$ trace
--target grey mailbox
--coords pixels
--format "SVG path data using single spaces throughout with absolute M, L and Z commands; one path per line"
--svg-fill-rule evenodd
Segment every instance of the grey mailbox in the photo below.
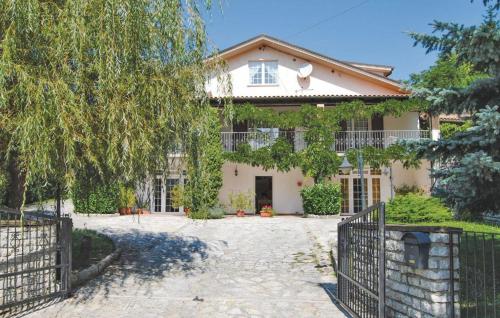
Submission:
M 428 233 L 418 232 L 409 232 L 403 235 L 402 239 L 404 243 L 404 247 L 405 253 L 404 252 L 405 260 L 406 264 L 413 268 L 424 269 L 428 269 L 428 265 L 429 251 L 431 242 Z

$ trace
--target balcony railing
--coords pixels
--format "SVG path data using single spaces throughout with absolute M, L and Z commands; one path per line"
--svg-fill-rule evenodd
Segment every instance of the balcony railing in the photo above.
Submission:
M 335 141 L 332 147 L 338 152 L 344 152 L 349 149 L 370 146 L 381 149 L 385 148 L 399 140 L 416 140 L 430 137 L 429 131 L 423 130 L 373 130 L 369 131 L 345 131 L 335 132 Z M 225 151 L 232 152 L 236 151 L 240 144 L 248 144 L 252 150 L 273 145 L 278 138 L 286 140 L 290 143 L 295 151 L 300 151 L 306 147 L 306 143 L 304 137 L 305 131 L 272 131 L 268 132 L 222 132 L 221 135 L 223 146 Z

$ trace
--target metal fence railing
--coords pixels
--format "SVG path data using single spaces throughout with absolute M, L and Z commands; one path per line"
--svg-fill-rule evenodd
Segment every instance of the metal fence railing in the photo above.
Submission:
M 368 131 L 341 131 L 333 133 L 335 141 L 331 148 L 338 152 L 344 152 L 350 149 L 370 146 L 381 149 L 389 146 L 400 140 L 416 140 L 430 137 L 429 131 L 423 130 L 370 130 Z M 303 150 L 307 145 L 305 138 L 305 131 L 300 130 L 294 131 L 271 131 L 221 132 L 221 138 L 224 150 L 228 152 L 233 152 L 237 150 L 240 145 L 245 144 L 249 146 L 251 150 L 256 150 L 265 147 L 271 146 L 279 139 L 289 142 L 295 151 Z
M 64 217 L 60 218 L 46 214 L 25 212 L 23 217 L 19 212 L 5 211 L 0 211 L 0 316 L 9 316 L 28 310 L 55 298 L 64 297 L 70 293 L 71 249 L 71 240 L 72 222 L 70 218 Z
M 344 308 L 355 317 L 385 317 L 385 207 L 384 203 L 380 202 L 339 223 L 337 228 L 338 234 L 338 271 L 337 298 Z
M 460 240 L 459 255 L 460 259 L 459 270 L 459 296 L 461 317 L 500 317 L 500 234 L 495 234 L 476 232 L 470 232 L 464 231 L 461 235 Z

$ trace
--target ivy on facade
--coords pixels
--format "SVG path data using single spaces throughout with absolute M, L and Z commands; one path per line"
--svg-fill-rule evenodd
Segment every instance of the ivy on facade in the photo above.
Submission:
M 367 118 L 377 115 L 388 115 L 399 116 L 408 111 L 417 111 L 425 109 L 420 100 L 413 99 L 403 100 L 396 100 L 392 99 L 375 104 L 367 104 L 359 100 L 341 103 L 332 108 L 323 109 L 310 105 L 302 105 L 298 111 L 279 111 L 274 109 L 257 107 L 248 103 L 243 105 L 234 107 L 233 114 L 233 123 L 247 122 L 257 127 L 270 127 L 288 130 L 299 128 L 304 129 L 304 139 L 306 146 L 301 150 L 296 150 L 291 142 L 284 138 L 278 138 L 270 145 L 253 150 L 248 143 L 243 143 L 238 146 L 235 152 L 230 152 L 223 154 L 225 159 L 233 162 L 259 166 L 266 170 L 275 169 L 281 172 L 286 172 L 293 168 L 300 168 L 305 175 L 314 178 L 315 182 L 320 182 L 325 178 L 337 173 L 341 160 L 336 151 L 332 146 L 335 141 L 335 133 L 341 129 L 341 121 L 345 120 Z M 362 152 L 365 163 L 373 167 L 387 166 L 393 161 L 401 161 L 406 168 L 419 166 L 419 161 L 412 152 L 408 151 L 406 147 L 398 144 L 394 144 L 383 149 L 367 146 L 359 150 L 351 149 L 346 154 L 351 163 L 355 163 L 358 152 Z

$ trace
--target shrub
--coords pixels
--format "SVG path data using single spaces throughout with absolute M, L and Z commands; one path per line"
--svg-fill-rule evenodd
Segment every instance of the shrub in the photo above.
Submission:
M 405 195 L 398 195 L 386 205 L 386 218 L 389 223 L 409 223 L 432 222 L 442 222 L 452 220 L 452 212 L 437 198 L 415 193 L 409 193 Z
M 117 185 L 98 185 L 87 191 L 86 192 L 80 184 L 76 183 L 72 190 L 72 196 L 74 207 L 74 211 L 78 213 L 103 214 L 109 214 L 116 213 L 118 206 L 118 198 L 119 190 Z
M 134 189 L 123 185 L 120 185 L 119 190 L 118 203 L 118 207 L 121 208 L 131 208 L 135 205 L 136 201 Z
M 219 219 L 224 218 L 226 212 L 223 207 L 219 206 L 215 206 L 207 209 L 203 209 L 199 211 L 191 211 L 188 216 L 192 219 Z
M 208 218 L 213 219 L 220 219 L 225 217 L 226 212 L 224 208 L 220 206 L 216 206 L 208 209 Z
M 341 193 L 340 184 L 336 183 L 319 183 L 308 187 L 304 187 L 301 191 L 301 197 L 302 197 L 304 213 L 307 214 L 334 215 L 340 213 L 341 199 Z
M 230 192 L 229 196 L 230 206 L 236 211 L 246 211 L 252 208 L 253 207 L 253 203 L 254 193 L 250 191 L 246 192 L 239 192 L 235 194 Z
M 419 194 L 424 194 L 425 192 L 423 189 L 415 185 L 411 185 L 403 184 L 403 185 L 399 187 L 395 187 L 395 191 L 396 195 L 405 195 L 410 193 Z

